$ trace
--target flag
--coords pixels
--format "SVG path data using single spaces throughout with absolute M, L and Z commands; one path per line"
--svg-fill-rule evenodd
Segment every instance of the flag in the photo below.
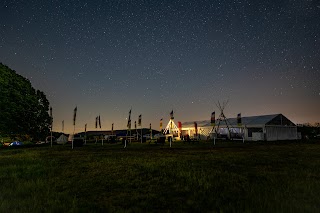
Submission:
M 182 124 L 179 120 L 178 124 L 178 128 L 181 134 L 182 130 Z
M 142 115 L 140 113 L 138 121 L 138 126 L 141 126 L 141 119 Z
M 178 124 L 178 128 L 181 129 L 182 128 L 182 124 L 179 120 Z
M 131 129 L 131 120 L 128 120 L 127 128 L 130 129 Z
M 75 107 L 74 111 L 73 122 L 74 127 L 75 126 L 76 118 L 77 111 L 77 107 Z
M 85 133 L 87 129 L 87 124 L 85 124 Z
M 131 110 L 130 108 L 129 115 L 129 120 L 131 120 Z
M 95 127 L 97 130 L 98 121 L 98 117 L 97 115 L 95 122 Z
M 170 119 L 174 119 L 173 114 L 173 109 L 170 114 Z
M 216 111 L 212 112 L 211 117 L 211 126 L 213 126 L 214 128 L 215 124 L 215 112 Z
M 240 112 L 237 116 L 237 125 L 240 126 L 242 125 L 241 113 Z
M 101 130 L 101 119 L 99 114 L 98 118 L 99 126 Z
M 152 131 L 151 124 L 150 122 L 150 133 Z
M 194 122 L 195 133 L 196 137 L 198 132 L 197 128 L 197 124 L 198 123 Z
M 162 130 L 162 123 L 163 119 L 161 117 L 160 122 L 160 130 Z
M 129 115 L 127 126 L 128 129 L 131 129 L 131 110 L 130 108 Z
M 62 122 L 62 132 L 64 132 L 64 119 Z
M 135 122 L 135 130 L 137 126 L 136 124 L 136 120 Z
M 112 133 L 114 128 L 114 123 L 112 123 Z

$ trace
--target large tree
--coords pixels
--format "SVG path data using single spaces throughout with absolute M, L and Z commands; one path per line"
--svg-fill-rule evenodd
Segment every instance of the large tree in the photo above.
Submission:
M 0 135 L 6 135 L 11 137 L 20 136 L 29 136 L 34 139 L 38 140 L 48 135 L 51 121 L 48 111 L 49 111 L 49 102 L 43 92 L 33 88 L 29 80 L 13 71 L 8 67 L 0 63 Z

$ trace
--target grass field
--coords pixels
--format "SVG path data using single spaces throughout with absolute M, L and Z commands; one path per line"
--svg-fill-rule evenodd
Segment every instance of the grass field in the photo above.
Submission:
M 0 148 L 0 212 L 132 212 L 241 212 L 245 211 L 254 212 L 320 212 L 320 141 L 311 143 L 300 142 L 266 143 L 219 142 L 215 147 L 210 143 L 190 144 L 174 143 L 172 149 L 167 145 L 139 144 L 130 144 L 125 150 L 121 144 L 89 145 L 71 150 L 70 145 L 57 145 L 52 148 L 48 146 L 23 148 Z

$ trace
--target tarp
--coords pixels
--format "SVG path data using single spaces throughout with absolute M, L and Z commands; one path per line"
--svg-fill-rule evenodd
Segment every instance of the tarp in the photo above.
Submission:
M 61 135 L 60 136 L 57 140 L 57 143 L 60 144 L 64 144 L 68 142 L 68 137 L 63 134 Z
M 15 141 L 9 144 L 11 145 L 8 146 L 19 146 L 23 145 L 23 143 L 19 141 Z

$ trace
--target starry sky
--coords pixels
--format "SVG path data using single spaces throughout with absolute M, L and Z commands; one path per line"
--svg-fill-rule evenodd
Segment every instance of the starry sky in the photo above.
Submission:
M 243 116 L 282 113 L 295 123 L 320 122 L 320 0 L 271 0 L 267 1 L 245 0 L 99 0 L 92 1 L 83 0 L 2 0 L 0 6 L 0 61 L 28 79 L 36 89 L 44 91 L 53 109 L 54 122 L 53 131 L 61 131 L 64 119 L 64 132 L 73 132 L 72 120 L 74 107 L 78 108 L 76 132 L 84 131 L 84 125 L 88 122 L 88 130 L 95 130 L 95 117 L 100 114 L 103 130 L 111 129 L 112 122 L 117 130 L 126 128 L 128 112 L 132 107 L 132 121 L 138 120 L 138 116 L 142 113 L 142 125 L 147 128 L 151 122 L 154 129 L 158 129 L 160 117 L 164 119 L 164 126 L 169 119 L 169 113 L 174 110 L 175 121 L 192 121 L 209 119 L 212 111 L 219 111 L 215 103 L 230 100 L 224 111 L 227 117 L 234 117 L 241 112 Z

